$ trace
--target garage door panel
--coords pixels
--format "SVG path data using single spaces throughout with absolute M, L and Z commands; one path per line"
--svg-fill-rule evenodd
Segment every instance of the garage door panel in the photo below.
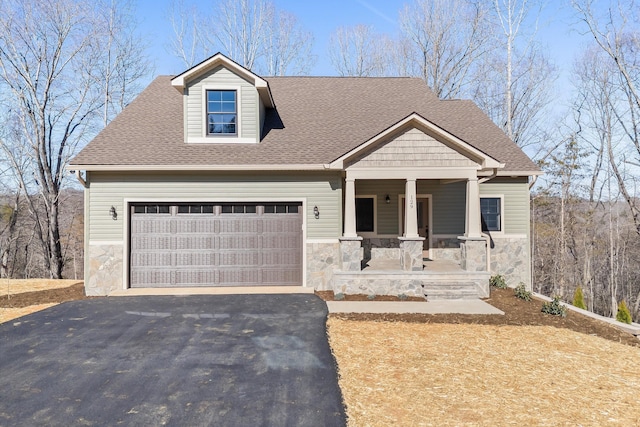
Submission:
M 215 284 L 217 271 L 210 269 L 197 269 L 193 269 L 183 270 L 176 271 L 175 278 L 175 286 L 202 286 L 203 283 L 208 283 Z
M 178 267 L 194 268 L 203 267 L 213 267 L 218 264 L 217 259 L 218 255 L 214 252 L 185 252 L 181 251 L 175 255 L 176 259 L 175 266 Z
M 218 221 L 214 219 L 204 216 L 196 218 L 182 217 L 178 217 L 178 220 L 176 222 L 176 234 L 195 233 L 216 233 L 216 230 Z
M 209 286 L 300 285 L 302 280 L 302 211 L 297 203 L 266 206 L 257 204 L 233 205 L 230 211 L 228 206 L 210 206 L 199 210 L 198 205 L 163 205 L 163 213 L 153 205 L 136 205 L 131 217 L 131 234 L 130 281 L 132 287 Z
M 237 215 L 231 214 L 222 214 L 220 217 L 220 234 L 234 234 L 239 233 L 256 234 L 262 231 L 261 222 L 258 217 L 254 215 L 242 214 Z
M 262 239 L 261 236 L 253 234 L 241 235 L 219 235 L 219 249 L 236 250 L 242 250 L 246 249 L 249 250 L 259 248 L 262 243 Z
M 158 215 L 154 218 L 146 218 L 142 219 L 137 215 L 137 220 L 132 221 L 132 233 L 136 234 L 139 233 L 151 234 L 152 233 L 162 233 L 169 234 L 172 232 L 171 227 L 171 217 L 163 215 L 161 216 Z
M 176 243 L 175 248 L 179 250 L 211 250 L 216 248 L 215 236 L 205 235 L 198 234 L 192 235 L 180 235 L 174 237 Z
M 175 249 L 175 243 L 174 239 L 170 236 L 165 236 L 157 235 L 159 236 L 147 235 L 138 235 L 132 239 L 131 246 L 132 251 L 138 251 L 145 252 L 157 250 L 170 250 Z
M 135 265 L 142 266 L 156 266 L 161 265 L 168 266 L 172 265 L 172 252 L 165 252 L 161 253 L 155 252 L 138 252 L 133 254 L 132 255 L 133 261 Z
M 258 251 L 248 252 L 240 252 L 220 250 L 219 254 L 220 259 L 219 263 L 220 267 L 231 267 L 240 266 L 244 267 L 255 266 L 261 266 L 261 255 Z
M 244 268 L 240 269 L 234 268 L 219 268 L 219 285 L 224 286 L 252 286 L 259 283 L 262 284 L 262 279 L 261 268 Z

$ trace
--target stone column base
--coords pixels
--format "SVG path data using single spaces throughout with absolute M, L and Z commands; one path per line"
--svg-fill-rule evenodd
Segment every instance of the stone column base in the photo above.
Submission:
M 460 264 L 463 269 L 467 271 L 487 271 L 487 257 L 486 240 L 482 238 L 457 237 L 460 241 L 461 255 L 461 262 Z
M 340 241 L 340 261 L 341 259 L 340 267 L 342 271 L 361 271 L 361 262 L 363 258 L 363 248 L 361 247 L 362 237 L 343 237 L 339 239 Z
M 423 243 L 425 238 L 421 237 L 413 238 L 399 237 L 400 245 L 400 260 L 403 271 L 423 271 Z

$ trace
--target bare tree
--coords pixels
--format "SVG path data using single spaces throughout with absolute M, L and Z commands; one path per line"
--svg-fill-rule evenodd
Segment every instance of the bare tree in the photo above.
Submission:
M 137 24 L 133 18 L 134 10 L 130 0 L 101 0 L 96 3 L 96 14 L 93 28 L 96 35 L 94 42 L 98 45 L 98 49 L 103 53 L 99 58 L 100 60 L 97 77 L 99 83 L 103 84 L 103 125 L 106 126 L 133 98 L 142 89 L 138 84 L 149 71 L 151 64 L 146 58 L 144 53 L 145 45 L 135 33 Z
M 640 86 L 640 63 L 636 54 L 640 48 L 640 23 L 637 18 L 637 6 L 635 1 L 625 1 L 611 2 L 607 11 L 600 16 L 595 13 L 592 0 L 576 1 L 573 5 L 581 21 L 594 38 L 596 44 L 604 55 L 602 59 L 609 60 L 617 74 L 608 81 L 615 89 L 615 93 L 609 98 L 608 103 L 615 118 L 616 129 L 611 132 L 626 142 L 617 154 L 612 146 L 607 147 L 610 166 L 621 193 L 628 205 L 638 234 L 640 235 L 640 204 L 637 195 L 633 193 L 636 183 L 636 178 L 629 169 L 629 165 L 640 159 Z M 627 158 L 633 152 L 634 159 Z
M 194 5 L 187 5 L 181 0 L 170 4 L 168 12 L 174 35 L 168 50 L 172 54 L 179 58 L 189 67 L 218 50 L 248 69 L 272 75 L 299 74 L 306 74 L 316 59 L 312 54 L 313 39 L 312 34 L 304 29 L 295 16 L 284 11 L 279 11 L 270 0 L 221 0 L 212 4 L 209 13 L 198 10 Z
M 11 163 L 34 221 L 34 234 L 42 246 L 44 266 L 51 278 L 61 278 L 64 264 L 60 232 L 60 192 L 64 183 L 65 168 L 78 146 L 86 140 L 113 110 L 104 109 L 106 103 L 112 102 L 107 91 L 118 88 L 120 100 L 128 96 L 128 85 L 136 81 L 119 66 L 115 67 L 106 57 L 118 58 L 123 48 L 118 46 L 118 34 L 103 31 L 104 16 L 112 16 L 116 23 L 119 8 L 106 12 L 101 5 L 71 0 L 56 0 L 45 2 L 34 0 L 7 0 L 0 3 L 0 91 L 4 92 L 5 110 L 11 112 L 12 132 L 0 142 Z M 106 69 L 117 69 L 110 76 L 109 90 L 102 80 Z M 109 3 L 108 7 L 115 7 L 116 3 Z M 125 101 L 118 101 L 121 107 Z M 108 45 L 110 52 L 104 50 Z
M 357 25 L 353 27 L 340 27 L 330 35 L 328 51 L 329 58 L 334 68 L 340 76 L 368 77 L 385 75 L 385 56 L 387 51 L 383 49 L 383 37 L 375 33 L 372 26 L 364 25 Z
M 200 60 L 205 57 L 207 53 L 203 49 L 199 25 L 198 12 L 194 5 L 187 6 L 183 0 L 170 1 L 166 14 L 173 32 L 173 36 L 167 48 L 169 53 L 180 59 L 184 63 L 185 67 L 190 67 L 196 64 Z
M 550 139 L 545 130 L 548 124 L 544 122 L 546 109 L 551 104 L 553 97 L 553 82 L 556 78 L 557 72 L 555 67 L 541 50 L 537 48 L 530 48 L 526 55 L 519 57 L 517 62 L 511 64 L 510 83 L 506 86 L 504 77 L 507 67 L 505 61 L 497 51 L 485 58 L 485 62 L 477 68 L 478 76 L 472 97 L 479 107 L 522 148 L 537 146 L 537 152 L 549 151 L 545 145 Z M 534 157 L 541 156 L 536 152 Z
M 478 80 L 474 99 L 505 132 L 509 137 L 521 147 L 527 147 L 537 144 L 544 144 L 542 120 L 545 108 L 551 103 L 553 84 L 557 76 L 557 70 L 548 57 L 535 42 L 534 38 L 537 27 L 537 18 L 541 9 L 541 2 L 537 0 L 491 0 L 491 14 L 492 26 L 500 30 L 493 33 L 495 50 L 485 57 L 485 61 L 480 70 L 482 78 Z
M 422 77 L 425 81 L 440 98 L 454 98 L 462 95 L 475 76 L 473 71 L 479 59 L 490 50 L 490 40 L 486 9 L 481 2 L 470 0 L 417 0 L 403 8 L 400 14 L 400 25 L 403 38 L 407 40 L 412 47 L 410 55 L 406 58 L 412 65 L 413 73 Z
M 283 11 L 272 15 L 270 24 L 266 27 L 265 36 L 265 49 L 264 66 L 266 74 L 279 76 L 290 75 L 303 75 L 308 73 L 315 59 L 311 51 L 313 44 L 313 37 L 312 33 L 303 29 L 295 15 Z

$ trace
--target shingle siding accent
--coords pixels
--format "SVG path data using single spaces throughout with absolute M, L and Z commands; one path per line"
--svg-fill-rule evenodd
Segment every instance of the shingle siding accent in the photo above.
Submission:
M 394 167 L 467 167 L 476 165 L 473 161 L 431 136 L 418 129 L 411 128 L 383 143 L 378 145 L 360 156 L 350 165 L 351 168 Z

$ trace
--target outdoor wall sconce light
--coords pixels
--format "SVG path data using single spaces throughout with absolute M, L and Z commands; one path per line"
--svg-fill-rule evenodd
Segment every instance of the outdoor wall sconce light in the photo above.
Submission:
M 318 206 L 314 206 L 313 211 L 315 219 L 319 219 L 319 214 L 320 216 Z
M 117 220 L 117 212 L 115 207 L 113 206 L 110 207 L 109 213 L 111 217 L 113 220 Z
M 387 194 L 385 198 L 385 202 L 386 204 L 390 204 L 391 200 L 389 195 Z

